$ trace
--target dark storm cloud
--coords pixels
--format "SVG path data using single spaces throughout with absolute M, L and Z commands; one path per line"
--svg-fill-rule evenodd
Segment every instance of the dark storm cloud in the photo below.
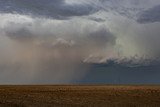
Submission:
M 75 5 L 65 3 L 65 1 L 63 0 L 28 0 L 1 0 L 0 3 L 0 11 L 6 13 L 12 13 L 27 14 L 35 16 L 36 15 L 41 16 L 54 18 L 59 19 L 65 19 L 69 17 L 76 16 L 81 16 L 91 14 L 97 11 L 97 9 L 96 9 L 90 5 L 84 4 L 73 4 Z
M 138 16 L 137 22 L 142 23 L 147 23 L 160 22 L 160 5 L 159 5 L 157 6 L 156 6 L 145 11 L 141 12 L 139 18 Z

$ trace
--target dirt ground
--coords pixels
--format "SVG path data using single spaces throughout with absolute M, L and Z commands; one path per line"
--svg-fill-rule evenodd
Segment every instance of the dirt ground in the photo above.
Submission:
M 0 107 L 160 107 L 160 86 L 109 86 L 111 85 L 105 86 L 71 86 L 67 85 L 62 86 L 58 85 L 50 86 L 44 86 L 41 85 L 37 86 L 0 86 Z

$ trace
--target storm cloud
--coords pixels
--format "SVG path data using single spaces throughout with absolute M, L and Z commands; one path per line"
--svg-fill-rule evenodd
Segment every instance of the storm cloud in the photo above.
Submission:
M 140 13 L 139 18 L 138 16 L 137 22 L 142 23 L 147 23 L 160 22 L 160 5 L 154 7 L 144 11 Z
M 98 58 L 102 59 L 105 58 L 106 60 L 106 51 L 110 50 L 115 51 L 110 47 L 114 47 L 116 38 L 111 32 L 102 25 L 96 24 L 96 21 L 93 27 L 93 21 L 89 23 L 81 24 L 81 22 L 74 21 L 59 21 L 51 19 L 35 18 L 29 16 L 14 14 L 1 14 L 0 19 L 1 17 L 0 30 L 1 34 L 0 38 L 1 42 L 0 41 L 1 46 L 0 49 L 1 53 L 0 58 L 1 58 L 0 65 L 2 65 L 1 70 L 2 75 L 1 79 L 1 83 L 62 83 L 67 83 L 74 79 L 77 80 L 82 77 L 88 69 L 88 66 L 83 63 L 84 61 L 88 62 L 93 61 L 100 61 L 96 59 Z M 88 58 L 92 55 L 92 58 Z M 5 79 L 6 77 L 11 79 Z
M 105 63 L 111 59 L 115 59 L 118 61 L 124 61 L 124 59 L 137 63 L 152 60 L 159 59 L 160 55 L 159 40 L 160 28 L 159 19 L 159 0 L 93 0 L 30 0 L 32 1 L 24 0 L 0 0 L 0 70 L 0 83 L 5 84 L 25 84 L 62 83 L 68 83 L 75 82 L 83 78 L 92 68 L 92 63 Z M 151 23 L 156 22 L 158 23 Z
M 68 4 L 63 0 L 33 0 L 29 1 L 25 0 L 1 0 L 0 3 L 0 11 L 6 13 L 16 13 L 25 15 L 26 14 L 34 16 L 49 17 L 57 19 L 66 19 L 72 16 L 80 16 L 87 15 L 97 12 L 95 11 L 99 11 L 91 5 L 85 4 L 77 4 L 71 5 L 73 4 Z

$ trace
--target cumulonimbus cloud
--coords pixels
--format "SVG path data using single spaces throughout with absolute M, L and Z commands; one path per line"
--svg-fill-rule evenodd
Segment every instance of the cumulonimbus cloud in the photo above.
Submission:
M 30 1 L 26 0 L 1 0 L 0 7 L 0 69 L 0 83 L 5 83 L 68 83 L 73 80 L 77 80 L 85 75 L 89 68 L 89 63 L 97 63 L 106 62 L 107 59 L 115 58 L 120 59 L 124 57 L 129 59 L 136 55 L 140 59 L 144 56 L 152 59 L 160 56 L 159 40 L 159 23 L 150 23 L 144 24 L 138 23 L 135 19 L 138 12 L 143 13 L 151 7 L 153 7 L 160 1 L 154 0 L 150 0 L 147 2 L 144 0 L 138 0 L 134 1 L 128 0 L 78 0 L 71 1 L 67 0 L 34 0 Z M 153 17 L 150 19 L 156 21 Z
M 95 61 L 96 57 L 100 57 L 101 59 L 106 58 L 106 54 L 107 50 L 111 50 L 113 46 L 114 48 L 116 38 L 110 31 L 103 26 L 99 25 L 95 23 L 96 26 L 92 27 L 92 22 L 85 24 L 81 24 L 81 22 L 64 21 L 60 21 L 52 19 L 34 18 L 29 16 L 16 14 L 1 14 L 0 17 L 1 21 L 0 26 L 0 40 L 3 42 L 0 42 L 1 47 L 0 48 L 1 53 L 0 58 L 1 58 L 0 65 L 5 65 L 1 70 L 1 75 L 11 79 L 9 80 L 2 77 L 1 78 L 2 83 L 37 83 L 55 83 L 68 82 L 72 80 L 73 78 L 78 79 L 86 73 L 84 72 L 89 68 L 82 62 L 87 61 Z M 95 56 L 90 59 L 87 58 L 91 55 Z M 76 76 L 75 74 L 80 74 Z M 19 78 L 14 77 L 18 76 Z M 114 50 L 111 51 L 114 52 Z

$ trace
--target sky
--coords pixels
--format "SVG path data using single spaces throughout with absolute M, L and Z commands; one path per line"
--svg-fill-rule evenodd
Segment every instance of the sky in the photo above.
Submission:
M 111 84 L 160 84 L 160 79 L 157 77 L 160 76 L 160 46 L 160 0 L 0 0 L 0 84 L 70 84 L 74 83 L 81 84 L 87 83 L 92 84 L 96 83 Z

